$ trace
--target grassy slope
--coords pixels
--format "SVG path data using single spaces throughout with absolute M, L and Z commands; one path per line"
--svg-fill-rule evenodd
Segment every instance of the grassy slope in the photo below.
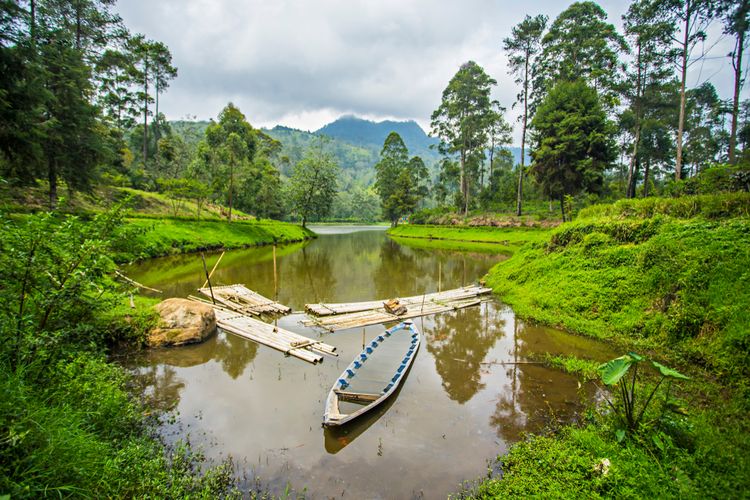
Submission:
M 440 248 L 465 249 L 480 251 L 492 251 L 510 254 L 525 243 L 546 240 L 549 229 L 527 228 L 508 228 L 486 227 L 450 226 L 416 225 L 401 225 L 388 230 L 388 234 L 395 238 L 409 238 L 425 240 L 433 243 L 437 241 Z
M 236 221 L 229 223 L 222 221 L 198 221 L 174 219 L 153 219 L 140 218 L 128 220 L 128 227 L 135 232 L 131 245 L 117 250 L 116 260 L 121 262 L 178 253 L 190 252 L 204 249 L 231 248 L 240 248 L 257 245 L 295 242 L 314 237 L 314 233 L 298 225 L 276 221 Z
M 618 342 L 627 348 L 649 348 L 657 357 L 666 357 L 693 375 L 693 381 L 683 385 L 683 403 L 689 410 L 686 417 L 669 417 L 667 428 L 646 430 L 620 444 L 614 438 L 614 422 L 611 417 L 592 415 L 582 427 L 569 427 L 552 436 L 537 436 L 513 446 L 503 461 L 504 478 L 484 481 L 470 494 L 480 498 L 547 496 L 562 498 L 591 497 L 730 497 L 750 491 L 750 431 L 746 417 L 750 404 L 747 379 L 750 332 L 750 223 L 747 217 L 748 194 L 659 200 L 629 201 L 583 211 L 583 219 L 554 230 L 547 241 L 530 244 L 489 272 L 488 283 L 523 316 Z M 595 469 L 603 458 L 609 459 L 612 467 L 606 475 Z
M 493 268 L 488 275 L 488 284 L 522 316 L 596 337 L 619 339 L 632 345 L 669 350 L 720 373 L 744 371 L 750 344 L 750 227 L 750 218 L 736 218 L 713 220 L 697 218 L 683 220 L 658 215 L 651 218 L 593 218 L 580 220 L 561 227 L 551 233 L 550 241 L 526 246 L 507 261 Z
M 66 212 L 80 214 L 99 212 L 108 209 L 116 203 L 128 200 L 126 212 L 130 217 L 179 217 L 196 219 L 219 220 L 226 217 L 222 212 L 226 208 L 213 204 L 205 204 L 200 211 L 200 218 L 197 206 L 193 201 L 185 200 L 180 203 L 176 212 L 171 200 L 165 194 L 111 186 L 102 186 L 89 193 L 79 192 L 69 192 L 65 189 L 60 190 L 59 210 Z M 43 186 L 18 189 L 0 183 L 0 204 L 6 207 L 10 212 L 22 213 L 48 210 L 47 189 Z M 235 209 L 232 216 L 244 220 L 254 219 L 254 217 Z
M 61 211 L 87 216 L 108 209 L 116 203 L 127 200 L 124 212 L 127 218 L 127 227 L 133 234 L 127 247 L 117 249 L 114 257 L 117 262 L 124 262 L 178 253 L 190 252 L 207 249 L 236 248 L 277 243 L 297 242 L 314 237 L 314 233 L 295 224 L 269 220 L 257 220 L 252 216 L 233 209 L 233 223 L 227 223 L 223 211 L 227 209 L 216 205 L 205 205 L 199 213 L 196 204 L 188 200 L 182 201 L 176 213 L 170 199 L 163 194 L 116 187 L 101 187 L 90 193 L 76 193 L 66 196 L 64 189 L 60 207 Z M 46 192 L 43 186 L 14 190 L 5 186 L 0 191 L 0 203 L 12 212 L 23 213 L 47 210 Z

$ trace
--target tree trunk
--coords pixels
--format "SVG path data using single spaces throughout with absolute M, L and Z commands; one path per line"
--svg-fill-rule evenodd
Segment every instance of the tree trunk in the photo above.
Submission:
M 306 215 L 303 215 L 302 218 L 302 227 L 305 228 L 306 228 Z
M 489 157 L 489 161 L 488 182 L 491 186 L 492 181 L 493 163 L 494 158 L 495 138 L 493 133 L 493 136 L 491 140 L 491 145 Z
M 648 197 L 649 183 L 650 164 L 650 160 L 648 158 L 646 161 L 644 173 L 644 185 L 643 196 L 644 198 Z
M 81 36 L 82 28 L 81 9 L 80 0 L 75 3 L 76 19 L 76 49 L 81 50 Z
M 632 153 L 629 166 L 628 175 L 626 198 L 635 198 L 635 188 L 637 177 L 638 148 L 640 137 L 640 127 L 638 124 L 636 130 Z
M 146 65 L 144 69 L 144 126 L 143 149 L 143 158 L 144 170 L 147 163 L 147 152 L 148 132 L 147 123 L 148 101 L 148 66 Z
M 739 98 L 742 80 L 742 62 L 743 48 L 746 30 L 742 29 L 738 34 L 736 56 L 733 61 L 735 73 L 735 78 L 733 102 L 732 108 L 731 127 L 729 142 L 729 150 L 728 157 L 730 165 L 736 163 L 736 144 L 737 128 L 739 109 Z
M 677 146 L 675 168 L 675 180 L 679 181 L 682 176 L 683 137 L 685 116 L 686 94 L 685 90 L 686 84 L 686 78 L 688 58 L 688 52 L 690 25 L 690 0 L 686 1 L 685 31 L 682 50 L 681 79 L 680 88 L 680 103 L 678 127 L 677 138 Z
M 155 73 L 156 76 L 155 81 L 155 122 L 154 120 L 155 128 L 155 155 L 158 155 L 159 141 L 160 137 L 159 122 L 159 71 L 157 66 Z
M 560 203 L 560 207 L 562 216 L 562 222 L 566 222 L 566 217 L 564 203 L 564 195 L 562 194 L 560 194 L 560 198 L 559 199 Z
M 641 45 L 639 41 L 638 45 L 636 61 L 637 67 L 636 96 L 635 109 L 635 129 L 633 146 L 628 173 L 628 183 L 627 187 L 626 198 L 635 198 L 635 167 L 638 155 L 638 148 L 640 139 L 641 125 L 641 91 L 642 87 L 641 76 Z
M 464 216 L 468 215 L 468 199 L 467 180 L 467 176 L 465 170 L 465 151 L 462 151 L 460 159 L 460 178 L 461 190 L 463 201 L 463 208 Z
M 58 196 L 57 195 L 57 159 L 49 159 L 48 162 L 48 170 L 49 192 L 49 205 L 51 210 L 56 209 Z
M 230 183 L 228 201 L 228 221 L 231 222 L 232 213 L 233 193 L 233 182 L 234 178 L 233 173 L 233 167 L 231 167 L 230 170 Z
M 528 110 L 528 80 L 529 62 L 530 54 L 527 53 L 525 61 L 524 78 L 524 111 L 522 125 L 522 135 L 521 154 L 518 183 L 516 215 L 521 217 L 522 213 L 523 182 L 523 179 L 525 163 L 525 141 L 527 124 Z

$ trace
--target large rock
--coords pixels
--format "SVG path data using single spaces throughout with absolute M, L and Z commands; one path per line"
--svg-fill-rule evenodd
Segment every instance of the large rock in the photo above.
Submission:
M 176 346 L 204 341 L 216 331 L 216 318 L 212 307 L 208 305 L 186 299 L 170 298 L 156 305 L 155 308 L 160 316 L 159 324 L 149 333 L 148 342 L 152 347 L 171 346 Z

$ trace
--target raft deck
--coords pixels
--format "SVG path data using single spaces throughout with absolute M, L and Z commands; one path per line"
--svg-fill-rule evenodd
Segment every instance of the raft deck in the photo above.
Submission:
M 481 296 L 491 292 L 490 288 L 473 285 L 467 287 L 417 296 L 400 298 L 398 303 L 406 307 L 406 313 L 399 315 L 391 314 L 384 308 L 384 300 L 369 301 L 365 302 L 329 304 L 322 303 L 305 305 L 307 312 L 317 316 L 302 322 L 306 326 L 316 326 L 327 330 L 331 332 L 344 329 L 378 324 L 423 316 L 455 310 L 480 304 Z
M 232 284 L 234 285 L 215 286 L 211 288 L 205 287 L 199 289 L 198 291 L 205 296 L 211 298 L 226 308 L 242 314 L 248 314 L 256 316 L 263 314 L 287 314 L 291 312 L 291 308 L 266 297 L 265 297 L 241 284 Z

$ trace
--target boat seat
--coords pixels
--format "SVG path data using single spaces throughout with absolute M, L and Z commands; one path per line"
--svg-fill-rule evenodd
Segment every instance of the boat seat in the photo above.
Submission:
M 340 401 L 359 402 L 371 402 L 376 400 L 380 398 L 383 394 L 366 393 L 345 391 L 339 390 L 334 390 Z

